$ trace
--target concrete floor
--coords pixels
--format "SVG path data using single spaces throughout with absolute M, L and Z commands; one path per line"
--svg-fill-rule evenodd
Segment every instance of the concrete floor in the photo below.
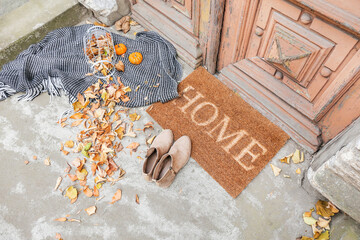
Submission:
M 65 164 L 80 155 L 72 154 L 65 156 L 59 151 L 60 142 L 76 138 L 77 128 L 61 128 L 56 122 L 62 113 L 70 107 L 67 97 L 56 98 L 51 101 L 48 95 L 43 94 L 31 102 L 17 102 L 16 95 L 0 103 L 0 240 L 10 240 L 25 239 L 30 240 L 55 239 L 55 233 L 61 233 L 64 240 L 91 239 L 237 239 L 245 240 L 264 239 L 284 240 L 293 239 L 302 235 L 311 236 L 311 228 L 302 221 L 302 213 L 313 207 L 317 200 L 314 196 L 309 195 L 301 186 L 302 175 L 298 175 L 294 172 L 299 166 L 304 172 L 309 164 L 309 154 L 304 163 L 297 165 L 280 164 L 279 159 L 300 147 L 290 139 L 286 144 L 270 162 L 283 169 L 281 176 L 275 177 L 269 165 L 258 175 L 236 199 L 231 198 L 219 184 L 214 180 L 192 159 L 179 174 L 170 189 L 162 189 L 151 183 L 146 182 L 141 175 L 142 163 L 136 156 L 144 157 L 147 148 L 145 144 L 145 135 L 140 132 L 135 140 L 141 144 L 137 152 L 131 156 L 126 148 L 115 161 L 127 172 L 124 179 L 112 186 L 105 184 L 101 191 L 101 196 L 106 196 L 100 201 L 80 195 L 76 203 L 72 204 L 61 192 L 53 190 L 57 178 L 64 175 Z M 351 240 L 360 239 L 360 227 L 351 218 L 339 213 L 333 220 L 332 229 L 332 240 Z M 144 123 L 152 120 L 143 107 L 135 111 L 143 117 L 135 123 L 134 129 L 143 127 Z M 113 205 L 109 204 L 117 188 L 123 189 L 122 199 Z M 68 214 L 73 218 L 80 219 L 82 222 L 55 222 L 55 218 L 63 217 Z M 93 205 L 97 206 L 97 213 L 89 217 L 83 209 Z M 67 177 L 59 187 L 63 189 L 72 184 Z M 49 156 L 51 160 L 51 166 L 44 165 L 43 160 Z M 162 129 L 157 124 L 152 134 L 158 134 Z M 184 77 L 192 71 L 184 64 Z M 124 147 L 134 140 L 125 138 L 123 142 Z M 135 194 L 139 194 L 140 202 L 139 206 L 135 201 Z M 283 174 L 291 175 L 291 178 L 284 178 Z M 38 160 L 32 160 L 34 155 L 38 156 Z M 27 166 L 25 160 L 30 162 Z

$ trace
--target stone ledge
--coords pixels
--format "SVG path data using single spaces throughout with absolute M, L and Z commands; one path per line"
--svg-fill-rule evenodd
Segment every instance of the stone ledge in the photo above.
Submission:
M 324 163 L 314 171 L 313 168 L 309 168 L 307 176 L 312 186 L 318 191 L 346 213 L 357 221 L 360 222 L 360 161 L 360 137 L 350 142 Z

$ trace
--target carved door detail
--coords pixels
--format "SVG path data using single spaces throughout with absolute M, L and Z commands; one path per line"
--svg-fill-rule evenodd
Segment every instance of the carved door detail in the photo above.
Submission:
M 202 60 L 202 54 L 198 38 L 199 36 L 200 14 L 200 0 L 137 0 L 132 9 L 133 17 L 137 20 L 144 26 L 151 30 L 155 30 L 160 33 L 173 43 L 177 49 L 180 56 L 182 58 L 192 66 L 195 67 L 200 65 Z
M 359 45 L 359 38 L 351 30 L 345 31 L 346 24 L 360 24 L 360 22 L 353 23 L 351 14 L 347 13 L 343 15 L 343 11 L 336 6 L 337 12 L 333 12 L 331 3 L 318 8 L 319 16 L 316 11 L 309 11 L 306 7 L 320 1 L 306 0 L 307 6 L 302 5 L 303 1 L 268 0 L 264 1 L 254 0 L 242 0 L 238 1 L 230 1 L 225 11 L 221 44 L 218 62 L 218 68 L 221 72 L 220 76 L 224 82 L 233 88 L 238 90 L 240 94 L 266 115 L 281 126 L 294 138 L 304 145 L 315 150 L 321 143 L 321 130 L 318 124 L 324 116 L 355 81 L 359 76 L 358 72 L 360 63 L 355 63 L 360 56 Z M 326 5 L 329 10 L 328 15 L 347 18 L 343 26 L 337 25 L 323 17 Z

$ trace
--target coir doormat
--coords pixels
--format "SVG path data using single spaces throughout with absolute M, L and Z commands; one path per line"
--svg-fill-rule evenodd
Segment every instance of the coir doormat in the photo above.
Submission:
M 237 95 L 204 69 L 200 67 L 179 84 L 178 90 L 181 97 L 164 104 L 156 103 L 148 109 L 148 113 L 165 129 L 171 129 L 174 133 L 176 139 L 183 135 L 188 135 L 192 141 L 192 157 L 235 199 L 241 192 L 275 155 L 286 142 L 289 136 L 248 104 Z

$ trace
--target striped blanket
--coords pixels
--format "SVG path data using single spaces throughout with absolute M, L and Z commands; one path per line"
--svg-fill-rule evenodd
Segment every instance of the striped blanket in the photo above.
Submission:
M 5 64 L 0 72 L 0 100 L 3 100 L 16 93 L 21 92 L 26 92 L 18 98 L 22 100 L 32 100 L 44 91 L 53 96 L 60 96 L 62 91 L 69 96 L 70 102 L 74 102 L 78 93 L 84 91 L 98 79 L 94 76 L 86 76 L 91 70 L 83 50 L 83 36 L 92 25 L 82 25 L 80 26 L 62 28 L 51 32 L 40 42 L 32 45 L 26 50 L 19 54 L 15 60 Z M 125 86 L 129 86 L 133 91 L 129 92 L 130 101 L 122 104 L 127 107 L 141 107 L 158 101 L 166 102 L 178 96 L 177 87 L 182 75 L 182 68 L 176 57 L 176 50 L 172 44 L 154 32 L 139 32 L 134 40 L 112 33 L 114 44 L 123 43 L 128 47 L 125 57 L 117 56 L 116 62 L 121 59 L 126 67 L 124 72 L 115 71 L 114 78 L 120 77 Z M 143 53 L 143 62 L 138 65 L 131 64 L 128 60 L 128 55 L 135 51 Z

